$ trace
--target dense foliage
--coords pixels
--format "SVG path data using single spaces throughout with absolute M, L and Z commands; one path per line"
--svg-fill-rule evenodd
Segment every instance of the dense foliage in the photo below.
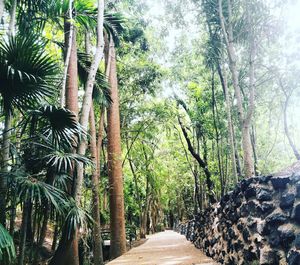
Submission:
M 283 1 L 243 0 L 163 0 L 159 1 L 135 0 L 101 1 L 87 0 L 62 1 L 0 0 L 1 41 L 0 48 L 1 149 L 0 202 L 0 263 L 23 264 L 102 264 L 108 253 L 102 253 L 101 229 L 104 239 L 111 239 L 111 258 L 120 255 L 126 250 L 126 237 L 142 238 L 146 235 L 173 226 L 176 221 L 186 219 L 204 209 L 231 189 L 240 179 L 257 174 L 270 174 L 300 159 L 297 136 L 299 130 L 297 101 L 299 96 L 299 60 L 297 43 L 299 32 L 289 32 L 287 16 L 283 11 L 293 9 L 293 3 Z

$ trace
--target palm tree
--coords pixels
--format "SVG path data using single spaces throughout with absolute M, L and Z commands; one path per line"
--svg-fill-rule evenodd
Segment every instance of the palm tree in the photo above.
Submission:
M 55 88 L 57 81 L 57 66 L 55 62 L 45 51 L 43 43 L 34 36 L 21 37 L 20 35 L 15 37 L 11 37 L 7 40 L 2 40 L 0 47 L 0 88 L 2 111 L 5 118 L 2 147 L 2 164 L 1 171 L 5 173 L 9 171 L 9 166 L 10 154 L 9 150 L 10 146 L 10 138 L 13 109 L 17 109 L 22 112 L 27 109 L 36 106 L 41 100 L 54 94 Z M 6 220 L 5 212 L 6 202 L 7 180 L 4 174 L 0 179 L 0 223 L 5 226 Z

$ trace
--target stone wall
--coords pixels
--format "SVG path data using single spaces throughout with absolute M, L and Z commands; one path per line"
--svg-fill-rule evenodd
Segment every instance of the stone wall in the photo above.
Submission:
M 243 264 L 284 265 L 282 264 L 296 265 L 300 265 L 300 174 L 293 174 L 285 176 L 265 176 L 246 179 L 240 182 L 233 191 L 224 196 L 219 203 L 201 213 L 193 220 L 180 226 L 179 229 L 194 243 L 197 248 L 203 249 L 207 256 L 211 257 L 222 264 L 230 264 L 234 265 Z

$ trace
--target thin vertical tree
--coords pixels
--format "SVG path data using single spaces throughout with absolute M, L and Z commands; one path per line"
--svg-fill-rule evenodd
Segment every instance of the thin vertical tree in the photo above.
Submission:
M 239 121 L 242 134 L 242 142 L 244 158 L 244 172 L 246 177 L 250 177 L 254 175 L 254 169 L 253 154 L 250 135 L 250 129 L 251 121 L 254 110 L 254 67 L 255 49 L 254 38 L 253 34 L 249 34 L 250 38 L 250 42 L 249 75 L 250 82 L 249 85 L 250 90 L 249 97 L 248 110 L 246 114 L 244 110 L 242 94 L 238 75 L 237 62 L 237 57 L 236 50 L 234 44 L 234 38 L 232 10 L 232 5 L 231 0 L 227 0 L 228 14 L 228 18 L 226 22 L 223 12 L 223 0 L 218 0 L 218 11 L 220 18 L 220 22 L 226 47 L 229 60 L 229 67 L 231 72 L 233 85 L 235 91 L 235 95 L 237 103 Z

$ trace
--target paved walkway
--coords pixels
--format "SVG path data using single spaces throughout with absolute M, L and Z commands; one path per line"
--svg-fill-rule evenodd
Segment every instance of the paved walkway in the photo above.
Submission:
M 142 245 L 138 247 L 132 249 L 128 252 L 122 256 L 108 263 L 108 265 L 217 265 L 212 260 L 204 255 L 199 249 L 195 248 L 193 244 L 186 240 L 184 236 L 172 231 L 168 230 L 167 231 L 159 233 L 149 236 L 147 241 Z

